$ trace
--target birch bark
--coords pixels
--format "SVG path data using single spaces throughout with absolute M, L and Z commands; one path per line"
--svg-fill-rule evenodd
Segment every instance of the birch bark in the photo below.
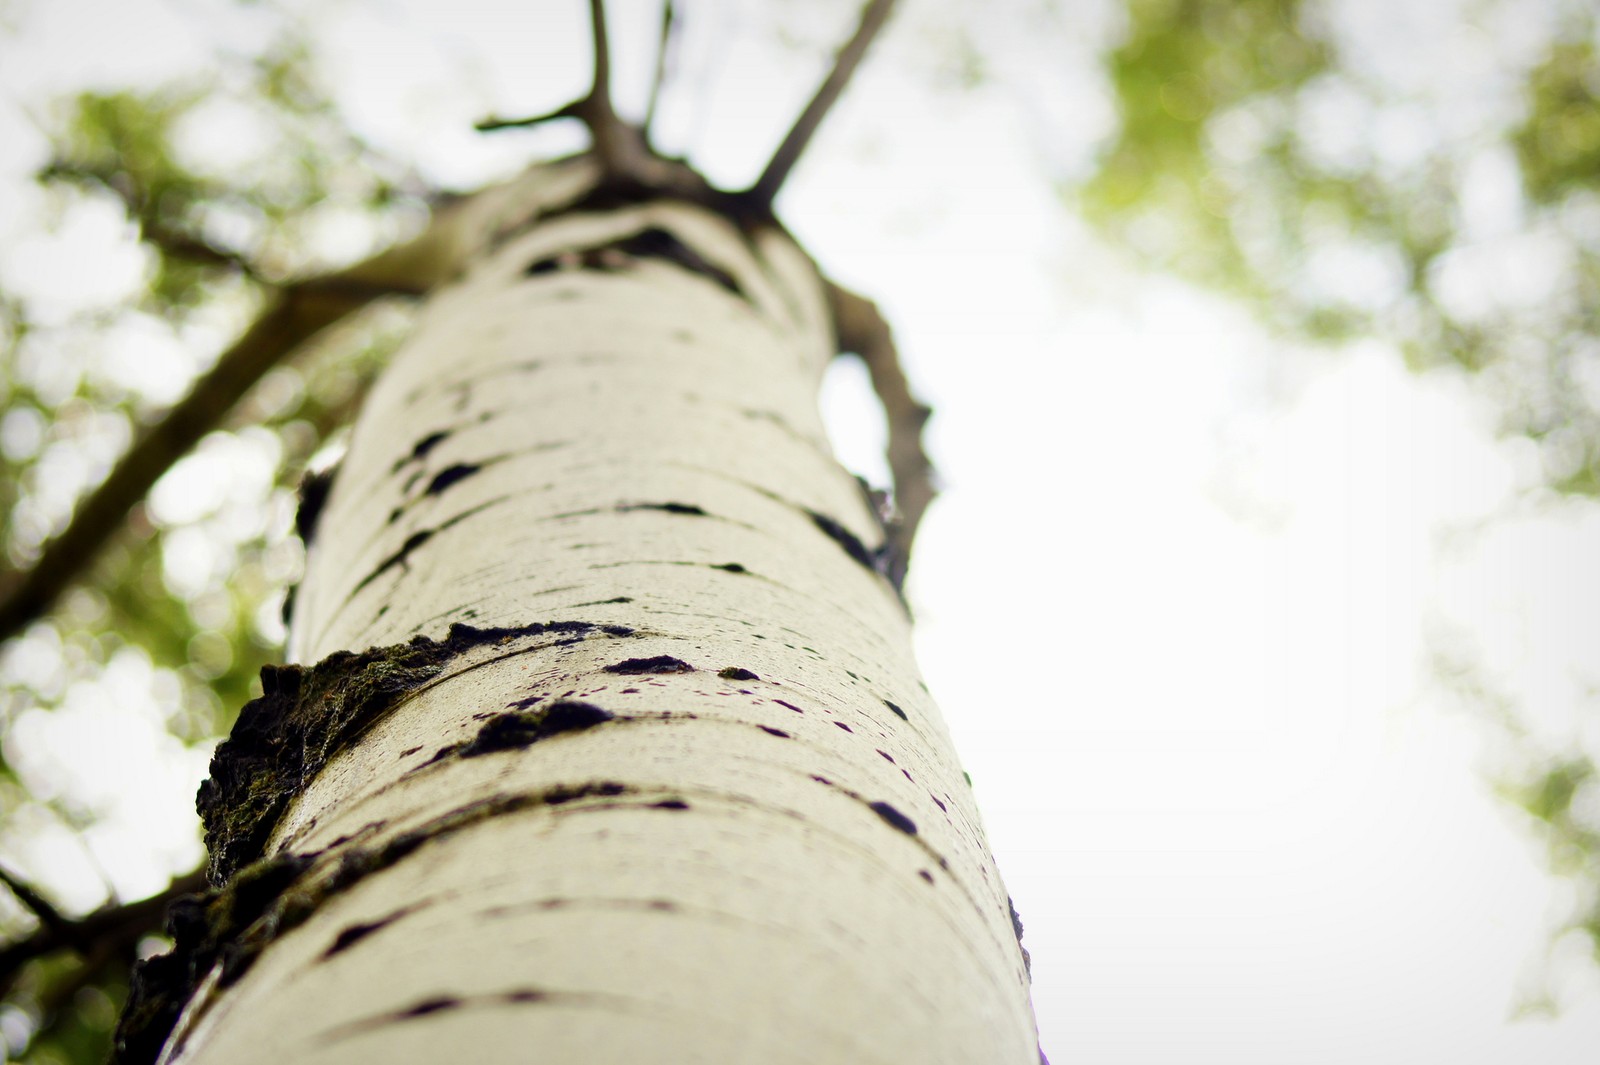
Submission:
M 1039 1060 L 1020 935 L 946 730 L 916 671 L 904 605 L 871 556 L 883 533 L 857 482 L 833 460 L 816 409 L 817 386 L 835 347 L 821 283 L 813 263 L 776 227 L 744 230 L 705 208 L 663 201 L 601 209 L 561 209 L 585 190 L 584 166 L 547 168 L 504 217 L 536 221 L 479 233 L 480 253 L 456 283 L 435 297 L 369 399 L 319 518 L 291 626 L 292 666 L 264 678 L 305 720 L 284 735 L 282 702 L 247 712 L 232 747 L 263 731 L 259 759 L 215 768 L 210 821 L 214 876 L 234 883 L 198 917 L 211 937 L 161 1061 L 186 1063 L 381 1062 L 762 1063 L 1030 1063 Z

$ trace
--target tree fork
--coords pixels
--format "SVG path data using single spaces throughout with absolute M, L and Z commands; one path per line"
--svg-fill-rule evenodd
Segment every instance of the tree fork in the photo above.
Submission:
M 917 674 L 899 582 L 914 525 L 933 489 L 918 435 L 927 410 L 910 397 L 884 322 L 869 301 L 829 285 L 771 214 L 772 198 L 891 6 L 878 0 L 758 183 L 740 194 L 716 190 L 680 161 L 663 159 L 610 108 L 603 5 L 592 0 L 596 80 L 587 96 L 548 117 L 580 117 L 595 137 L 589 156 L 539 168 L 497 193 L 491 224 L 439 229 L 463 275 L 431 297 L 411 337 L 373 388 L 337 474 L 324 486 L 290 631 L 292 666 L 263 671 L 263 691 L 217 754 L 202 796 L 214 886 L 170 918 L 175 951 L 141 964 L 117 1040 L 117 1061 L 177 1063 L 382 1060 L 585 1061 L 1033 1063 L 1038 1053 L 1020 925 L 1001 883 L 947 733 Z M 885 530 L 868 497 L 832 457 L 815 404 L 825 365 L 843 345 L 866 359 L 890 420 L 891 456 L 904 523 Z

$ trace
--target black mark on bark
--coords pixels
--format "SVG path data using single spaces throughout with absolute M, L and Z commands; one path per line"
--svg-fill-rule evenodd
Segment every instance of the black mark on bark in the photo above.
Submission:
M 355 586 L 351 594 L 359 592 L 388 570 L 397 566 L 406 566 L 410 555 L 436 535 L 488 508 L 504 501 L 509 497 L 502 496 L 465 511 L 443 522 L 438 527 L 413 533 L 396 552 L 385 559 Z
M 694 671 L 694 667 L 679 659 L 669 656 L 662 655 L 649 658 L 633 658 L 604 667 L 604 672 L 626 675 L 685 673 Z
M 718 676 L 724 679 L 741 681 L 750 680 L 760 680 L 759 676 L 750 670 L 740 667 L 728 667 L 719 671 Z
M 304 544 L 308 545 L 313 541 L 320 517 L 338 469 L 338 463 L 325 470 L 307 472 L 299 485 L 298 494 L 299 500 L 295 518 L 295 530 Z
M 688 516 L 709 516 L 705 510 L 697 505 L 673 502 L 665 503 L 643 503 L 622 505 L 615 508 L 620 512 L 645 511 L 657 511 L 672 514 Z
M 614 797 L 624 794 L 629 790 L 625 785 L 614 782 L 602 782 L 571 787 L 559 786 L 549 789 L 540 798 L 545 805 L 559 805 L 576 800 L 595 797 Z
M 448 467 L 436 474 L 425 489 L 425 495 L 435 496 L 440 494 L 451 486 L 479 472 L 482 466 L 473 464 L 462 464 L 458 463 Z
M 552 736 L 567 732 L 581 731 L 614 719 L 615 714 L 591 704 L 575 701 L 558 701 L 536 713 L 512 713 L 496 715 L 485 722 L 474 739 L 461 747 L 457 753 L 462 757 L 476 757 L 501 751 L 521 749 Z
M 608 272 L 626 270 L 645 258 L 664 261 L 711 280 L 732 294 L 744 299 L 744 293 L 730 274 L 711 263 L 672 233 L 660 227 L 651 227 L 603 245 L 576 250 L 570 250 L 532 262 L 524 270 L 524 276 L 536 277 L 571 269 L 587 269 Z
M 774 736 L 781 738 L 792 738 L 790 733 L 780 729 L 760 724 L 759 728 L 763 731 Z
M 868 549 L 858 537 L 835 519 L 815 511 L 808 510 L 807 513 L 819 530 L 832 539 L 856 562 L 875 573 L 882 573 L 878 554 Z
M 440 996 L 434 998 L 421 1001 L 403 1010 L 397 1011 L 393 1016 L 397 1019 L 414 1018 L 459 1007 L 462 1003 L 460 999 L 452 996 Z
M 903 720 L 909 720 L 905 712 L 898 705 L 891 701 L 884 699 L 884 705 Z
M 909 835 L 916 835 L 918 830 L 915 822 L 889 803 L 881 801 L 869 802 L 870 808 L 889 825 Z
M 367 937 L 421 908 L 421 905 L 411 905 L 373 921 L 360 923 L 348 926 L 342 930 L 320 957 L 324 960 L 343 952 Z
M 418 441 L 408 455 L 396 461 L 391 469 L 391 473 L 398 473 L 404 466 L 413 461 L 422 461 L 432 449 L 451 435 L 452 430 L 441 430 L 429 434 Z

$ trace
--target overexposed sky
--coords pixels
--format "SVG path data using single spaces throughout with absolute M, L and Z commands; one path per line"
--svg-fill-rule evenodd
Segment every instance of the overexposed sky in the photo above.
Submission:
M 1600 1046 L 1600 978 L 1562 945 L 1547 968 L 1562 1014 L 1510 1019 L 1544 973 L 1546 932 L 1568 901 L 1518 817 L 1489 792 L 1493 731 L 1437 682 L 1435 663 L 1463 659 L 1554 738 L 1588 727 L 1600 681 L 1600 506 L 1545 498 L 1529 445 L 1493 439 L 1493 411 L 1452 375 L 1408 376 L 1397 354 L 1373 342 L 1339 352 L 1299 350 L 1269 337 L 1224 300 L 1140 271 L 1070 216 L 1046 170 L 1081 171 L 1111 114 L 1089 58 L 1114 21 L 1105 2 L 1043 20 L 1022 0 L 991 6 L 974 45 L 1003 79 L 972 92 L 951 86 L 952 42 L 966 26 L 958 5 L 901 0 L 904 10 L 780 201 L 788 224 L 835 276 L 878 300 L 895 325 L 909 373 L 938 412 L 929 432 L 947 491 L 926 520 L 912 577 L 921 659 L 973 778 L 1000 864 L 1026 926 L 1043 1047 L 1057 1065 L 1404 1063 L 1591 1065 Z M 337 90 L 367 137 L 415 156 L 434 179 L 468 186 L 521 164 L 534 149 L 570 150 L 565 134 L 484 138 L 467 127 L 487 110 L 538 113 L 578 92 L 587 75 L 581 0 L 347 0 L 318 7 Z M 723 182 L 748 181 L 811 88 L 821 57 L 777 44 L 770 13 L 807 41 L 842 38 L 853 4 L 684 2 L 693 45 L 662 113 L 665 134 Z M 12 95 L 160 77 L 217 49 L 245 47 L 262 20 L 200 0 L 36 0 L 16 6 L 29 36 L 0 52 L 0 83 Z M 129 284 L 113 225 L 16 242 L 35 202 L 12 188 L 40 151 L 37 136 L 0 108 L 0 279 L 42 287 Z M 202 764 L 165 748 L 150 718 L 100 741 L 152 752 L 99 856 L 127 883 L 160 884 L 167 868 L 139 869 L 138 824 L 182 825 Z M 871 468 L 870 406 L 847 368 L 830 385 L 830 407 L 846 459 Z M 619 74 L 643 71 L 656 21 L 653 4 L 613 2 Z M 34 722 L 38 745 L 95 764 L 78 724 Z M 1381 33 L 1397 6 L 1345 3 L 1361 33 Z M 1412 23 L 1459 19 L 1455 8 L 1418 0 Z M 70 868 L 70 848 L 41 844 L 35 861 Z M 150 843 L 176 869 L 184 844 L 166 835 Z M 109 722 L 104 700 L 84 699 L 78 717 Z

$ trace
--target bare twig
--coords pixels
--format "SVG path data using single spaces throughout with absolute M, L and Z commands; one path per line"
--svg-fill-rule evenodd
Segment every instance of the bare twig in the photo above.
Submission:
M 652 175 L 659 176 L 664 163 L 649 148 L 641 130 L 623 121 L 615 111 L 610 92 L 610 54 L 603 0 L 590 0 L 593 59 L 593 80 L 586 95 L 550 112 L 525 118 L 490 117 L 475 124 L 476 129 L 486 132 L 514 128 L 524 128 L 564 118 L 573 118 L 582 122 L 590 133 L 593 153 L 600 165 L 603 184 L 625 185 L 631 182 L 650 184 Z
M 3 867 L 0 867 L 0 882 L 29 910 L 34 913 L 43 928 L 59 930 L 65 928 L 69 922 L 32 886 Z
M 673 0 L 664 0 L 660 33 L 655 65 L 646 109 L 641 125 L 641 132 L 648 143 L 662 89 L 668 76 L 673 56 L 673 45 L 676 39 L 676 12 Z
M 490 116 L 475 123 L 474 128 L 481 132 L 490 132 L 507 129 L 530 127 L 566 118 L 580 119 L 578 111 L 580 101 L 573 101 L 553 111 L 537 115 L 518 118 L 504 118 L 497 116 Z
M 852 38 L 840 51 L 831 70 L 774 153 L 760 177 L 747 191 L 759 203 L 770 205 L 819 126 L 849 81 L 859 63 L 892 9 L 895 0 L 871 0 Z
M 610 86 L 610 59 L 604 0 L 590 0 L 590 21 L 592 40 L 592 50 L 593 74 L 589 97 L 607 109 L 611 109 Z
M 139 227 L 140 239 L 173 257 L 195 263 L 237 270 L 245 276 L 260 280 L 260 275 L 255 265 L 239 252 L 217 246 L 208 241 L 162 223 L 150 204 L 137 195 L 132 185 L 125 181 L 118 181 L 93 169 L 57 158 L 38 171 L 36 176 L 39 181 L 57 181 L 97 186 L 109 192 L 122 202 L 127 217 Z
M 934 468 L 924 449 L 921 432 L 932 410 L 914 397 L 906 379 L 889 326 L 873 302 L 834 283 L 827 282 L 827 292 L 840 352 L 856 353 L 865 364 L 873 387 L 883 406 L 887 425 L 887 457 L 893 479 L 893 499 L 897 520 L 886 531 L 887 574 L 896 588 L 901 587 L 907 571 L 914 538 L 923 515 L 936 494 Z
M 33 933 L 15 942 L 0 946 L 0 995 L 6 991 L 24 965 L 31 961 L 65 949 L 77 951 L 98 967 L 109 956 L 132 947 L 144 936 L 159 930 L 167 905 L 177 897 L 206 889 L 204 873 L 197 870 L 174 880 L 160 893 L 138 901 L 102 908 L 77 919 L 62 919 L 54 925 L 43 922 Z

